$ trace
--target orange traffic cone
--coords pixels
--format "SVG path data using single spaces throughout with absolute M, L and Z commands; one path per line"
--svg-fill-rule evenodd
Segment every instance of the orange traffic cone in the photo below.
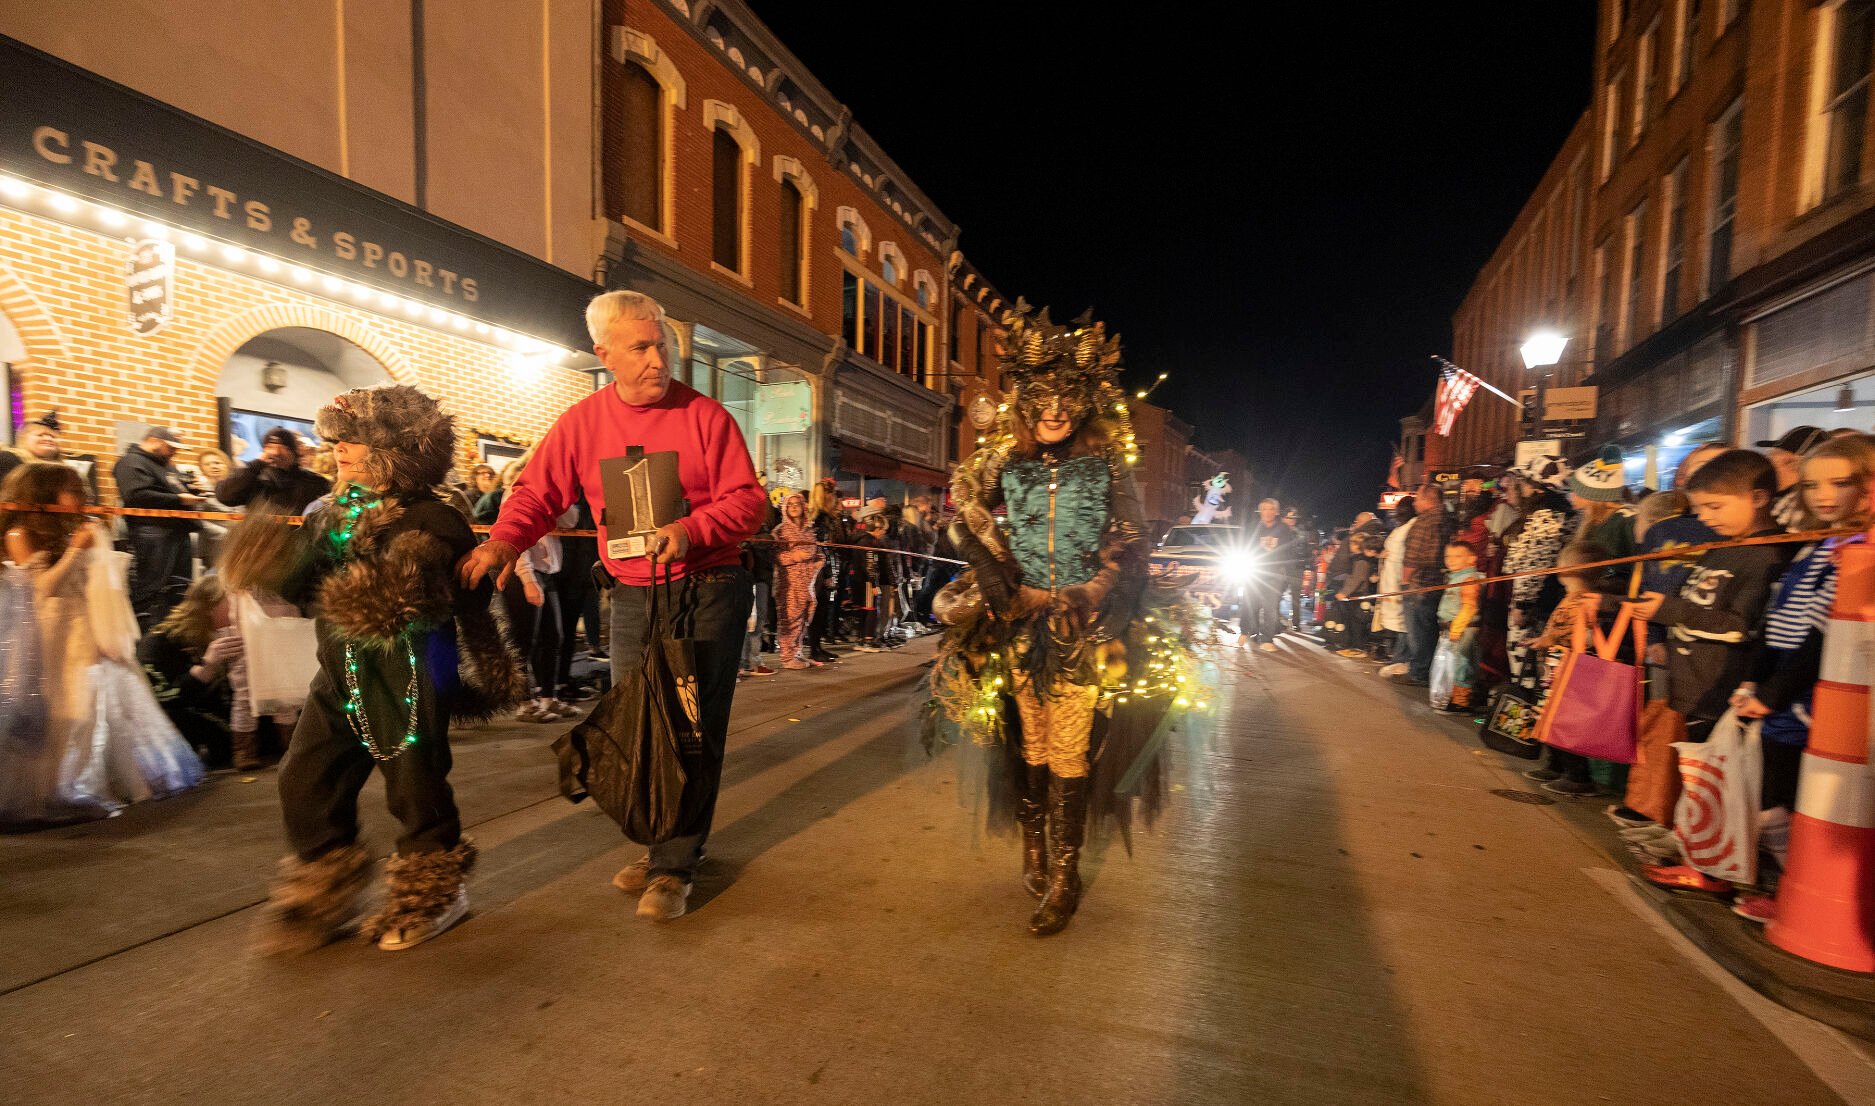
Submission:
M 1788 859 L 1776 901 L 1776 917 L 1768 927 L 1767 939 L 1782 949 L 1832 967 L 1875 973 L 1875 774 L 1871 774 L 1870 683 L 1875 644 L 1875 545 L 1867 542 L 1839 547 L 1837 590 L 1814 697 L 1812 727 L 1802 766 L 1796 810 L 1790 824 Z

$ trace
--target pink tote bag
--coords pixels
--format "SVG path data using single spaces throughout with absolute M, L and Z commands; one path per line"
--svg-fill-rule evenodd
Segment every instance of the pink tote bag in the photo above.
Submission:
M 1598 625 L 1591 623 L 1586 611 L 1577 606 L 1573 646 L 1559 670 L 1538 723 L 1536 735 L 1542 742 L 1566 751 L 1613 762 L 1629 764 L 1635 763 L 1638 725 L 1643 694 L 1642 668 L 1617 660 L 1623 635 L 1632 633 L 1635 658 L 1643 656 L 1645 647 L 1645 620 L 1634 617 L 1630 606 L 1624 604 L 1610 631 L 1605 636 Z

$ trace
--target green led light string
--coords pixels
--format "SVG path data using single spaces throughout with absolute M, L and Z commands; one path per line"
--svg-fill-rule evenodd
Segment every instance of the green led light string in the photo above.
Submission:
M 346 699 L 345 709 L 351 728 L 374 761 L 385 762 L 395 759 L 418 742 L 418 664 L 413 643 L 406 632 L 398 636 L 404 648 L 409 669 L 409 676 L 403 700 L 407 714 L 402 738 L 388 751 L 378 745 L 358 680 L 358 665 L 354 644 L 348 641 L 344 648 Z M 335 558 L 341 563 L 349 559 L 351 542 L 358 519 L 364 511 L 381 505 L 382 497 L 368 499 L 364 489 L 351 484 L 335 498 L 334 506 L 344 512 L 344 518 L 329 532 Z

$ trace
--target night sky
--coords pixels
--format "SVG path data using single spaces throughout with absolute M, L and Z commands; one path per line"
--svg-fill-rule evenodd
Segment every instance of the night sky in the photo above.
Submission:
M 1153 398 L 1196 425 L 1199 445 L 1243 450 L 1255 469 L 1255 492 L 1238 480 L 1235 501 L 1272 493 L 1336 522 L 1374 503 L 1402 417 L 1418 409 L 1437 381 L 1430 353 L 1450 354 L 1450 316 L 1590 100 L 1595 7 L 1588 0 L 1347 6 L 1131 6 L 1128 20 L 1084 20 L 1070 4 L 840 9 L 782 0 L 751 0 L 754 9 L 962 231 L 961 247 L 1003 293 L 1050 306 L 1060 322 L 1091 306 L 1127 344 L 1130 384 L 1171 374 Z

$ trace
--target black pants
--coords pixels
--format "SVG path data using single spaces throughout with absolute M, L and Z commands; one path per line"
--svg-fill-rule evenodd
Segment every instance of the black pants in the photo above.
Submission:
M 133 557 L 130 574 L 130 601 L 140 628 L 146 633 L 165 618 L 186 594 L 192 578 L 192 540 L 190 531 L 165 526 L 133 523 L 130 527 L 130 544 Z
M 556 575 L 553 588 L 560 630 L 556 663 L 552 673 L 550 694 L 557 694 L 571 690 L 572 684 L 571 668 L 577 640 L 577 626 L 584 615 L 593 591 L 590 569 L 568 566 Z M 596 643 L 598 636 L 596 622 L 588 621 L 588 635 Z
M 611 667 L 615 685 L 642 666 L 647 642 L 673 636 L 685 636 L 694 640 L 703 745 L 703 769 L 687 786 L 703 788 L 704 798 L 692 823 L 681 828 L 678 836 L 650 848 L 650 873 L 691 879 L 709 834 L 719 789 L 740 655 L 753 600 L 752 576 L 739 566 L 713 569 L 676 581 L 660 596 L 656 625 L 649 618 L 653 587 L 620 584 L 612 589 Z
M 1283 628 L 1279 608 L 1279 586 L 1271 581 L 1255 581 L 1246 588 L 1240 615 L 1240 633 L 1245 640 L 1254 640 L 1260 643 L 1273 641 Z
M 517 573 L 502 591 L 502 599 L 508 617 L 512 642 L 526 663 L 530 688 L 537 697 L 550 697 L 556 694 L 562 633 L 560 624 L 561 610 L 555 577 L 550 576 L 539 581 L 544 603 L 537 607 L 527 601 L 523 585 Z
M 417 741 L 392 760 L 375 762 L 347 719 L 343 646 L 322 626 L 319 671 L 278 774 L 278 786 L 289 845 L 301 860 L 310 861 L 358 840 L 358 795 L 375 766 L 384 778 L 388 808 L 403 826 L 395 847 L 400 854 L 443 851 L 454 847 L 461 839 L 460 819 L 447 778 L 453 761 L 448 739 L 448 700 L 453 697 L 458 665 L 453 628 L 433 631 L 418 640 Z M 389 751 L 404 739 L 409 714 L 403 703 L 411 671 L 402 644 L 387 650 L 357 648 L 359 686 L 376 745 Z
M 1768 810 L 1780 807 L 1795 810 L 1804 746 L 1765 738 L 1760 742 L 1762 754 L 1761 809 Z
M 952 580 L 957 570 L 953 566 L 931 561 L 926 568 L 923 583 L 916 597 L 913 607 L 914 616 L 922 620 L 932 619 L 932 607 L 935 597 L 942 588 Z

